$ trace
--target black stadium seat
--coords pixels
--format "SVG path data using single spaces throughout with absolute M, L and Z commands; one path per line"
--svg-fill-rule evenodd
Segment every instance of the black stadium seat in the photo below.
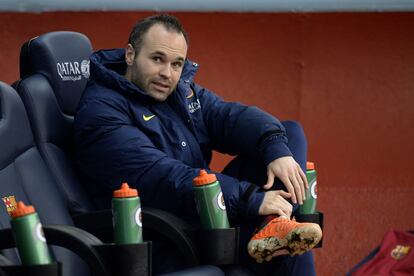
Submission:
M 21 79 L 17 84 L 17 90 L 25 105 L 34 134 L 36 143 L 42 155 L 61 191 L 71 214 L 84 213 L 94 209 L 93 205 L 87 197 L 85 192 L 75 175 L 72 160 L 72 132 L 73 116 L 89 75 L 89 57 L 92 52 L 92 47 L 88 38 L 83 34 L 72 32 L 53 32 L 30 40 L 22 46 L 20 57 L 20 75 Z
M 52 177 L 35 144 L 30 126 L 24 106 L 16 91 L 11 87 L 4 83 L 0 82 L 0 193 L 0 197 L 2 198 L 13 196 L 17 201 L 22 201 L 26 204 L 34 205 L 39 215 L 41 222 L 45 225 L 73 225 L 72 219 L 64 203 L 61 193 L 58 189 Z M 62 247 L 52 246 L 51 254 L 58 260 L 64 264 L 63 271 L 65 275 L 90 275 L 90 272 L 85 262 L 72 252 Z M 10 218 L 7 212 L 5 204 L 0 204 L 0 229 L 10 228 Z M 1 253 L 14 263 L 20 263 L 15 250 L 8 249 Z M 0 243 L 8 242 L 2 238 Z
M 42 223 L 48 243 L 57 246 L 50 246 L 52 258 L 61 262 L 64 276 L 86 276 L 91 275 L 102 276 L 107 275 L 108 270 L 94 247 L 102 244 L 97 238 L 82 230 L 72 226 L 73 222 L 59 189 L 33 140 L 33 136 L 24 106 L 21 99 L 13 88 L 0 81 L 0 195 L 2 199 L 13 197 L 18 201 L 22 201 L 27 204 L 34 205 Z M 10 228 L 10 218 L 7 211 L 6 204 L 0 204 L 0 249 L 16 247 Z M 216 266 L 200 266 L 177 272 L 173 275 L 224 275 Z M 16 265 L 20 263 L 16 249 L 2 250 L 0 257 L 0 266 L 4 269 L 11 264 Z M 5 275 L 0 267 L 0 275 Z M 85 260 L 89 267 L 85 264 Z

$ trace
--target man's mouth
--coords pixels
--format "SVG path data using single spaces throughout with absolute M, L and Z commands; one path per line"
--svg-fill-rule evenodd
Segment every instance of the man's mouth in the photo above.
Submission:
M 167 83 L 160 82 L 156 81 L 154 81 L 152 82 L 155 87 L 157 90 L 168 91 L 170 89 L 170 85 Z

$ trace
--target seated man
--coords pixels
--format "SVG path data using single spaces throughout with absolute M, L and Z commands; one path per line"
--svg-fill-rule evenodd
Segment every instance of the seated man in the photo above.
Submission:
M 198 65 L 187 59 L 188 40 L 187 35 L 180 23 L 175 17 L 162 14 L 146 18 L 138 22 L 132 29 L 126 49 L 101 50 L 92 55 L 90 61 L 90 80 L 79 104 L 74 124 L 76 157 L 81 175 L 93 193 L 95 202 L 104 209 L 110 207 L 111 193 L 124 181 L 139 190 L 143 206 L 154 207 L 166 210 L 188 220 L 199 220 L 194 200 L 192 181 L 199 173 L 200 169 L 208 169 L 213 150 L 239 156 L 226 168 L 225 173 L 216 173 L 221 185 L 230 222 L 241 227 L 241 258 L 250 270 L 263 274 L 292 275 L 293 271 L 308 275 L 315 274 L 311 252 L 304 254 L 318 243 L 323 233 L 317 224 L 299 223 L 290 219 L 292 212 L 305 198 L 305 190 L 308 186 L 303 169 L 306 162 L 306 141 L 301 128 L 294 122 L 285 122 L 287 129 L 275 118 L 257 108 L 224 101 L 210 91 L 193 82 Z M 278 257 L 266 264 L 257 264 L 253 258 L 260 262 L 269 261 L 274 257 Z M 294 159 L 300 159 L 302 167 Z

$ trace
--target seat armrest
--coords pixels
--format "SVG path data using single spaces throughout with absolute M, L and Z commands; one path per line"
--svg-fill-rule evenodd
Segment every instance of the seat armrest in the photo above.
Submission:
M 143 207 L 142 209 L 143 223 L 143 230 L 148 231 L 152 233 L 156 233 L 165 237 L 169 240 L 186 259 L 185 260 L 186 264 L 190 266 L 198 265 L 200 263 L 197 248 L 195 245 L 194 238 L 189 235 L 193 227 L 178 217 L 168 212 L 153 208 Z M 72 218 L 76 226 L 102 238 L 106 242 L 111 242 L 113 238 L 112 211 L 109 209 L 77 215 Z
M 159 209 L 151 208 L 142 208 L 143 218 L 144 231 L 146 229 L 153 233 L 156 232 L 168 238 L 177 248 L 181 252 L 182 256 L 185 256 L 187 265 L 195 266 L 200 264 L 199 253 L 193 237 L 188 234 L 193 230 L 193 227 L 180 218 L 173 214 Z
M 7 258 L 2 255 L 0 255 L 0 266 L 11 265 L 13 265 L 13 263 L 7 259 Z
M 73 221 L 75 226 L 88 232 L 92 234 L 97 237 L 105 243 L 109 243 L 113 242 L 113 232 L 112 213 L 111 209 L 100 210 L 86 213 L 78 214 L 71 217 Z
M 93 247 L 94 246 L 102 244 L 100 240 L 91 234 L 78 228 L 67 225 L 43 225 L 43 228 L 48 244 L 60 246 L 70 250 L 82 258 L 90 267 L 94 275 L 108 275 L 107 269 L 96 251 Z M 11 228 L 0 230 L 0 249 L 15 248 L 16 246 L 15 242 Z

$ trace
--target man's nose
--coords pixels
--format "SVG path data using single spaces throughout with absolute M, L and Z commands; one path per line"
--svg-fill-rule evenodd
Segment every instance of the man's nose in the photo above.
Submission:
M 171 78 L 171 69 L 172 69 L 170 65 L 168 64 L 164 64 L 166 65 L 163 65 L 160 71 L 160 75 L 163 77 L 168 79 Z

